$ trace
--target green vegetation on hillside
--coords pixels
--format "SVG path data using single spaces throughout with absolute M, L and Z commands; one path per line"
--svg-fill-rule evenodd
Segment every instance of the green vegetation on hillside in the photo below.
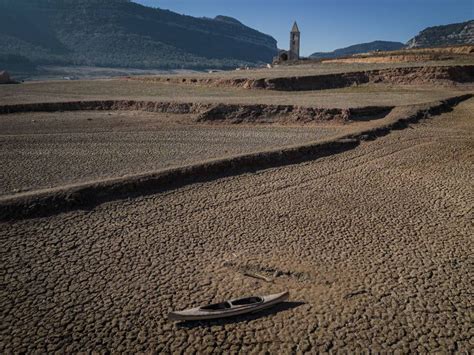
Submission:
M 275 39 L 243 25 L 228 18 L 204 19 L 181 15 L 168 11 L 146 7 L 125 0 L 0 0 L 0 55 L 19 55 L 36 64 L 81 65 L 145 68 L 186 68 L 233 67 L 241 65 L 270 61 L 277 51 Z

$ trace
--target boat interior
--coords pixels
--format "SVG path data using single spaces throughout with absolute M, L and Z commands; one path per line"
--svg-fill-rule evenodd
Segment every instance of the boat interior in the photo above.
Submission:
M 201 307 L 200 308 L 201 310 L 212 311 L 217 311 L 224 310 L 232 308 L 232 306 L 242 306 L 251 305 L 263 302 L 263 299 L 260 297 L 248 297 L 244 298 L 233 300 L 229 302 L 228 301 L 220 303 L 213 304 Z
M 221 310 L 230 309 L 231 308 L 231 304 L 228 302 L 223 302 L 221 303 L 213 304 L 201 307 L 199 308 L 202 310 L 213 311 L 217 311 Z
M 263 302 L 263 299 L 260 297 L 246 297 L 248 298 L 243 298 L 231 301 L 232 305 L 236 306 L 249 305 Z

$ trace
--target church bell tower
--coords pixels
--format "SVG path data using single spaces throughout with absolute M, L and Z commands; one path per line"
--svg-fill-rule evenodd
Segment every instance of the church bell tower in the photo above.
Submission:
M 297 23 L 295 22 L 291 31 L 290 36 L 290 43 L 289 60 L 299 60 L 300 58 L 300 32 Z

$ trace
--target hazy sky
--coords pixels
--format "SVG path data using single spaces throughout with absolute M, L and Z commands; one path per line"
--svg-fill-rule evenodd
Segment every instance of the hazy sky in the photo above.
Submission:
M 302 55 L 308 55 L 317 51 L 327 51 L 353 44 L 378 40 L 385 40 L 405 42 L 426 27 L 431 26 L 465 21 L 474 18 L 474 0 L 134 0 L 138 2 L 147 5 L 171 10 L 178 13 L 201 17 L 214 17 L 218 15 L 226 15 L 236 18 L 245 24 L 260 31 L 271 35 L 278 40 L 279 49 L 288 47 L 290 29 L 294 20 L 298 22 L 302 35 Z

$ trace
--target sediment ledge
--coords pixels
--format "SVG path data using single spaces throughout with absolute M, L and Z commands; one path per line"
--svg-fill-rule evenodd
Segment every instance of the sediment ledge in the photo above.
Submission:
M 75 209 L 87 209 L 108 201 L 152 194 L 184 186 L 193 183 L 210 181 L 218 178 L 256 171 L 262 169 L 305 161 L 337 153 L 355 147 L 359 142 L 355 139 L 337 139 L 339 140 L 324 141 L 308 145 L 237 156 L 225 159 L 210 160 L 199 164 L 170 169 L 148 174 L 138 175 L 115 179 L 109 179 L 91 183 L 86 183 L 36 191 L 16 195 L 12 197 L 0 197 L 0 220 L 19 219 L 45 216 Z
M 135 80 L 147 82 L 186 84 L 206 86 L 229 87 L 237 87 L 249 89 L 261 89 L 283 91 L 300 91 L 321 90 L 341 88 L 357 85 L 371 83 L 379 83 L 409 85 L 414 84 L 420 85 L 425 84 L 445 84 L 468 83 L 474 82 L 474 65 L 460 65 L 458 66 L 424 66 L 395 68 L 333 74 L 291 77 L 269 78 L 258 79 L 242 78 L 231 79 L 215 77 L 196 77 L 192 78 L 174 77 L 144 77 L 130 78 L 130 80 Z
M 293 122 L 306 123 L 335 120 L 344 121 L 358 120 L 382 117 L 389 113 L 393 106 L 372 106 L 359 108 L 341 109 L 336 109 L 296 106 L 292 105 L 271 105 L 257 104 L 253 105 L 235 104 L 214 104 L 141 101 L 123 100 L 105 100 L 101 101 L 85 101 L 46 103 L 40 103 L 9 105 L 0 106 L 0 115 L 17 113 L 44 112 L 86 111 L 90 110 L 107 111 L 115 110 L 120 111 L 139 111 L 178 114 L 194 114 L 194 122 L 200 123 L 219 122 L 240 123 L 244 122 L 249 123 Z
M 129 111 L 134 110 L 139 111 L 182 114 L 193 113 L 200 113 L 211 108 L 212 104 L 188 103 L 166 102 L 143 101 L 127 100 L 97 100 L 93 101 L 80 101 L 58 102 L 34 103 L 23 104 L 5 105 L 0 106 L 0 115 L 16 113 L 39 112 L 52 112 L 75 111 L 86 111 L 90 110 L 101 111 L 110 111 L 114 110 L 121 111 Z
M 371 140 L 387 134 L 392 130 L 403 128 L 422 119 L 448 111 L 455 105 L 462 101 L 470 98 L 474 95 L 468 94 L 429 104 L 400 107 L 395 108 L 380 126 L 327 140 L 296 146 L 237 156 L 226 159 L 213 160 L 194 165 L 145 174 L 67 186 L 52 189 L 42 190 L 0 198 L 0 220 L 7 220 L 40 217 L 76 209 L 87 209 L 108 201 L 153 194 L 184 186 L 192 183 L 209 181 L 224 177 L 307 161 L 342 152 L 354 148 L 363 140 Z
M 293 122 L 301 124 L 316 122 L 332 121 L 345 122 L 380 118 L 386 116 L 393 108 L 393 106 L 374 106 L 358 108 L 342 109 L 334 109 L 311 107 L 304 107 L 289 105 L 239 105 L 219 104 L 213 106 L 196 117 L 196 122 L 226 122 L 235 124 L 240 123 L 256 123 L 260 122 L 271 123 L 288 123 Z

